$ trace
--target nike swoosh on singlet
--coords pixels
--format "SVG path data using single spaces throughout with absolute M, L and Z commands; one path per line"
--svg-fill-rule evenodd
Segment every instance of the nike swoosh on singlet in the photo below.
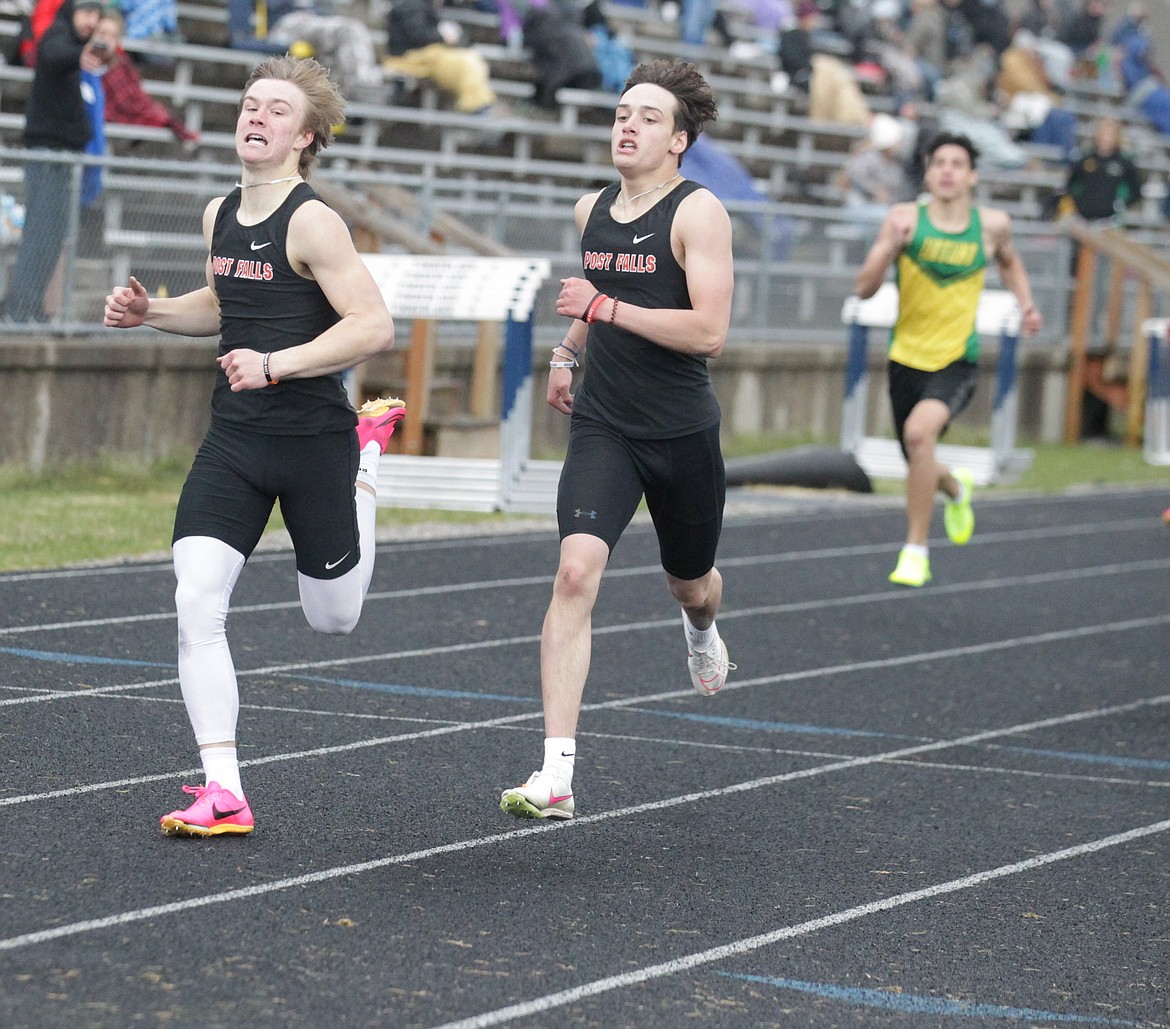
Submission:
M 259 243 L 252 241 L 250 245 L 251 250 L 255 251 L 271 245 L 271 241 Z
M 345 553 L 341 558 L 335 561 L 325 563 L 325 570 L 331 570 L 336 567 L 349 556 L 350 551 Z
M 214 818 L 217 820 L 233 816 L 243 811 L 244 807 L 226 811 L 221 810 L 213 803 L 212 813 Z
M 643 236 L 634 235 L 633 240 L 633 245 L 636 245 L 654 235 L 656 233 L 650 233 Z

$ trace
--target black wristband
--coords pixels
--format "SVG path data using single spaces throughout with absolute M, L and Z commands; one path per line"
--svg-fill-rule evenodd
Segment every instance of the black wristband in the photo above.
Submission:
M 589 324 L 589 314 L 595 302 L 603 295 L 601 292 L 597 292 L 587 305 L 584 312 L 577 318 Z

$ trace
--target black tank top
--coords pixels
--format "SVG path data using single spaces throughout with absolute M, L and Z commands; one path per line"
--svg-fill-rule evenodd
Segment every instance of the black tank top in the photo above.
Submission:
M 574 413 L 602 422 L 630 438 L 659 439 L 681 436 L 717 425 L 721 414 L 704 358 L 667 349 L 630 332 L 599 321 L 590 326 L 584 378 L 574 402 Z M 685 273 L 673 256 L 670 243 L 672 223 L 680 201 L 703 186 L 686 179 L 639 218 L 626 224 L 616 222 L 609 211 L 621 185 L 610 185 L 599 193 L 582 235 L 583 275 L 600 291 L 632 305 L 656 309 L 691 309 Z M 602 308 L 608 318 L 609 304 Z
M 316 282 L 298 275 L 287 260 L 286 245 L 289 221 L 301 204 L 321 199 L 307 183 L 299 183 L 275 212 L 257 225 L 244 226 L 236 219 L 242 191 L 238 188 L 224 198 L 214 223 L 211 250 L 213 275 L 221 311 L 220 356 L 236 348 L 269 353 L 308 342 L 336 323 L 339 317 Z M 244 426 L 261 433 L 277 435 L 307 435 L 354 428 L 357 420 L 339 374 L 283 381 L 263 389 L 233 393 L 222 370 L 218 372 L 212 398 L 212 421 Z

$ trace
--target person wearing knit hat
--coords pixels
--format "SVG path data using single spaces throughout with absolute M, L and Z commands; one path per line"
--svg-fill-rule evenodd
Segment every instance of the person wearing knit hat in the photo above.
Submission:
M 64 0 L 37 47 L 35 71 L 25 110 L 24 147 L 31 151 L 58 151 L 80 155 L 86 149 L 92 130 L 82 93 L 81 70 L 96 71 L 104 64 L 101 56 L 87 45 L 101 18 L 102 4 L 92 0 Z M 45 321 L 44 297 L 65 241 L 71 204 L 75 202 L 71 185 L 73 166 L 67 161 L 27 160 L 24 170 L 26 220 L 20 246 L 10 274 L 3 312 L 4 320 L 15 322 Z

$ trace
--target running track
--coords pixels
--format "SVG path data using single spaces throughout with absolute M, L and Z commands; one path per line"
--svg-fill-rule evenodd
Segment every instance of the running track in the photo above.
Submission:
M 903 526 L 901 508 L 887 499 L 734 495 L 719 558 L 727 587 L 720 627 L 739 669 L 721 696 L 705 701 L 690 690 L 678 614 L 665 592 L 649 529 L 633 526 L 615 553 L 596 612 L 594 657 L 579 741 L 576 820 L 556 825 L 515 821 L 497 811 L 498 794 L 540 763 L 538 636 L 557 550 L 552 530 L 383 544 L 362 624 L 350 638 L 318 638 L 304 627 L 289 554 L 258 554 L 241 577 L 228 627 L 242 687 L 241 757 L 258 828 L 249 838 L 165 839 L 156 822 L 200 776 L 175 680 L 171 568 L 160 562 L 0 577 L 0 1026 L 32 1026 L 724 1027 L 1170 1026 L 1170 681 L 1166 673 L 1170 532 L 1158 519 L 1167 491 L 1131 490 L 1038 497 L 979 497 L 976 538 L 964 549 L 934 541 L 934 584 L 916 592 L 887 585 Z

